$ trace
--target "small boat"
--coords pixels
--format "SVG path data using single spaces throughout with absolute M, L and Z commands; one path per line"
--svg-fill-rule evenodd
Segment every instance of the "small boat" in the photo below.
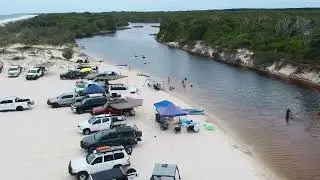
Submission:
M 128 95 L 122 95 L 122 97 L 118 98 L 110 99 L 109 101 L 109 105 L 114 108 L 117 109 L 127 109 L 142 106 L 143 102 L 143 98 L 138 95 L 130 94 L 126 94 Z
M 188 109 L 184 109 L 182 110 L 186 112 L 190 115 L 205 115 L 205 114 L 204 110 L 203 110 L 192 108 Z

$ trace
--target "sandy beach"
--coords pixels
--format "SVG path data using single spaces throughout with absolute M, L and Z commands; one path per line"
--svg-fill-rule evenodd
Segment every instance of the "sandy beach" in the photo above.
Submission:
M 71 80 L 59 80 L 59 73 L 66 71 L 68 67 L 72 67 L 76 65 L 75 61 L 81 50 L 77 50 L 72 61 L 64 60 L 61 55 L 61 51 L 51 47 L 46 47 L 46 50 L 39 50 L 34 54 L 25 51 L 26 60 L 8 60 L 22 53 L 6 54 L 0 55 L 0 60 L 4 60 L 4 68 L 0 76 L 1 87 L 0 92 L 0 97 L 13 96 L 29 98 L 35 100 L 35 105 L 32 109 L 21 112 L 0 112 L 0 118 L 1 122 L 0 131 L 2 142 L 0 151 L 3 162 L 1 166 L 2 174 L 2 179 L 19 180 L 23 179 L 38 180 L 66 180 L 75 178 L 68 174 L 67 168 L 69 161 L 85 153 L 80 147 L 80 141 L 83 136 L 77 130 L 78 123 L 88 119 L 90 114 L 79 115 L 72 113 L 69 107 L 53 109 L 46 104 L 47 99 L 58 95 L 64 92 L 72 92 L 75 81 Z M 163 91 L 155 91 L 145 85 L 146 77 L 137 76 L 138 71 L 122 69 L 123 74 L 128 75 L 129 78 L 117 81 L 135 85 L 144 99 L 144 105 L 136 109 L 136 117 L 127 117 L 128 121 L 134 122 L 143 132 L 142 141 L 134 149 L 131 157 L 132 167 L 138 170 L 139 180 L 146 180 L 150 178 L 155 162 L 176 163 L 179 167 L 183 180 L 211 180 L 215 179 L 228 180 L 242 179 L 249 180 L 278 179 L 255 159 L 234 147 L 235 143 L 218 128 L 214 131 L 207 131 L 202 126 L 199 133 L 188 133 L 184 128 L 180 134 L 175 134 L 172 128 L 166 131 L 160 130 L 159 126 L 155 121 L 153 104 L 162 100 L 169 100 L 183 108 L 193 107 Z M 35 81 L 26 81 L 24 76 L 28 68 L 36 64 L 50 61 L 50 66 L 45 76 Z M 7 78 L 7 70 L 10 64 L 18 64 L 24 67 L 24 72 L 17 78 Z M 188 118 L 198 121 L 202 124 L 210 119 L 206 116 L 188 116 Z M 96 62 L 100 66 L 111 66 L 106 64 Z M 49 60 L 52 55 L 56 58 Z

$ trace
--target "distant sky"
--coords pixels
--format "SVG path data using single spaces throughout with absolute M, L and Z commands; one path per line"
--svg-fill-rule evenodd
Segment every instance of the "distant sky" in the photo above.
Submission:
M 286 8 L 309 7 L 320 7 L 320 0 L 0 0 L 0 14 L 25 13 L 61 12 L 81 12 L 88 11 L 92 12 L 111 11 L 141 11 L 176 10 L 207 9 L 218 9 L 241 8 Z

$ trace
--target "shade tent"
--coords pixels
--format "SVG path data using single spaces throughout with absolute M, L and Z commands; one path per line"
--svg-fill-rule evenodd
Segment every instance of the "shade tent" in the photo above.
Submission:
M 171 102 L 166 100 L 159 102 L 154 104 L 155 107 L 157 112 L 159 113 L 160 117 L 168 117 L 183 116 L 187 115 L 187 112 L 183 111 L 182 109 Z
M 90 94 L 101 93 L 105 93 L 105 89 L 102 87 L 98 85 L 94 84 L 90 84 L 86 89 L 84 92 L 84 94 Z
M 179 107 L 174 105 L 173 106 L 165 107 L 163 107 L 157 108 L 157 112 L 159 113 L 160 117 L 169 117 L 184 116 L 188 114 Z
M 171 102 L 166 100 L 162 101 L 159 102 L 154 104 L 154 105 L 156 109 L 164 107 L 174 106 L 175 105 Z

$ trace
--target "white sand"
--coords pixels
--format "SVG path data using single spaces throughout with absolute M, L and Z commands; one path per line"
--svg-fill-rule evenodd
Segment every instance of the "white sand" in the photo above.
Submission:
M 68 174 L 67 167 L 70 160 L 84 153 L 80 148 L 80 141 L 82 137 L 77 130 L 77 123 L 89 118 L 90 114 L 77 115 L 72 113 L 69 108 L 52 109 L 46 105 L 47 98 L 66 92 L 72 91 L 75 81 L 65 81 L 59 80 L 58 74 L 74 64 L 63 60 L 53 60 L 54 64 L 45 76 L 35 81 L 26 81 L 23 74 L 18 78 L 8 78 L 6 73 L 9 63 L 14 64 L 18 63 L 24 66 L 30 66 L 36 62 L 47 59 L 46 54 L 42 57 L 29 57 L 25 60 L 14 62 L 5 60 L 5 68 L 0 75 L 1 86 L 0 91 L 0 96 L 17 96 L 35 99 L 35 105 L 33 109 L 21 112 L 0 112 L 1 164 L 2 180 L 19 180 L 23 179 L 38 180 L 53 180 L 74 179 Z M 136 85 L 144 99 L 144 106 L 136 109 L 136 116 L 127 118 L 136 123 L 143 133 L 142 142 L 135 147 L 131 157 L 132 167 L 136 168 L 139 174 L 139 180 L 146 180 L 150 178 L 155 162 L 177 163 L 180 169 L 183 180 L 210 180 L 217 179 L 230 180 L 241 179 L 245 180 L 258 179 L 277 179 L 272 176 L 252 158 L 233 148 L 230 140 L 219 129 L 214 132 L 207 132 L 202 127 L 200 132 L 195 134 L 187 133 L 184 128 L 181 134 L 175 134 L 172 129 L 162 132 L 154 119 L 153 103 L 166 99 L 172 101 L 181 107 L 190 107 L 190 106 L 162 91 L 156 92 L 145 86 L 144 87 L 145 77 L 137 77 L 135 72 L 131 70 L 128 74 L 130 78 L 123 80 Z M 206 121 L 206 116 L 188 117 L 202 122 Z M 9 57 L 1 55 L 1 60 Z M 59 50 L 54 52 L 59 54 Z

